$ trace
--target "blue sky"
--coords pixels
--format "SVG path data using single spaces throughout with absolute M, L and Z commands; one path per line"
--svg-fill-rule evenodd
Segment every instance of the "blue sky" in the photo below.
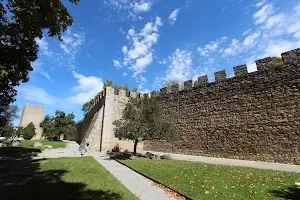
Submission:
M 141 92 L 146 92 L 160 89 L 165 81 L 176 79 L 180 81 L 195 79 L 199 76 L 208 74 L 210 81 L 214 81 L 213 73 L 220 70 L 226 69 L 228 77 L 233 77 L 232 67 L 238 65 L 246 63 L 249 71 L 256 71 L 255 60 L 269 56 L 278 56 L 285 51 L 300 47 L 300 0 L 202 0 L 96 0 L 90 1 L 84 0 L 76 6 L 65 1 L 70 14 L 74 17 L 75 23 L 63 35 L 64 42 L 60 42 L 57 38 L 50 38 L 45 34 L 45 38 L 36 40 L 39 46 L 39 59 L 32 64 L 34 70 L 30 75 L 30 81 L 17 88 L 18 92 L 16 104 L 21 108 L 26 104 L 46 105 L 46 114 L 53 115 L 57 108 L 68 113 L 75 112 L 76 120 L 80 120 L 83 116 L 81 109 L 83 103 L 87 101 L 100 91 L 106 78 L 110 79 L 116 84 L 123 84 L 128 83 L 130 88 L 138 87 Z M 18 120 L 14 123 L 18 125 Z

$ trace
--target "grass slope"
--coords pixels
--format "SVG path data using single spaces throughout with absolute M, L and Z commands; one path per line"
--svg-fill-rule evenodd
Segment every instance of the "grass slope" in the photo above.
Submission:
M 295 182 L 300 182 L 300 174 L 250 168 L 208 164 L 174 160 L 155 160 L 141 159 L 139 160 L 119 160 L 123 163 L 163 184 L 180 192 L 193 199 L 231 199 L 229 198 L 243 199 L 300 199 L 300 189 L 295 187 Z

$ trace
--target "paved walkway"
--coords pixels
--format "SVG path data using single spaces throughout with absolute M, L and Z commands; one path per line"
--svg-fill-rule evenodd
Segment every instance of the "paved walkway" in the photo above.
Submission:
M 67 144 L 66 148 L 59 148 L 51 149 L 47 149 L 40 153 L 32 159 L 54 158 L 69 157 L 79 157 L 81 156 L 79 151 L 78 150 L 79 146 L 76 142 L 70 141 L 63 141 L 67 143 Z
M 91 154 L 94 158 L 112 174 L 125 186 L 133 193 L 138 196 L 141 200 L 171 200 L 171 199 L 175 200 L 175 198 L 167 194 L 162 188 L 154 186 L 155 183 L 125 166 L 119 163 L 114 160 L 109 160 L 109 157 L 103 156 L 105 155 L 97 154 Z
M 212 157 L 198 156 L 186 155 L 176 154 L 166 153 L 149 151 L 151 152 L 159 155 L 170 154 L 172 158 L 172 159 L 199 162 L 207 163 L 212 164 L 218 164 L 236 166 L 240 166 L 256 168 L 263 169 L 276 170 L 280 171 L 295 172 L 300 173 L 300 165 L 282 164 L 278 163 L 274 163 L 257 161 L 240 160 L 236 159 L 216 158 Z

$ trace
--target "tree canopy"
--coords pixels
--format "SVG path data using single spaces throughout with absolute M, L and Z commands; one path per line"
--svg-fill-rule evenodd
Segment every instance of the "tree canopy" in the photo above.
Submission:
M 135 98 L 130 98 L 123 111 L 121 120 L 116 120 L 113 124 L 115 125 L 114 132 L 115 136 L 120 139 L 126 139 L 133 140 L 134 144 L 134 153 L 136 153 L 137 143 L 145 140 L 162 139 L 174 139 L 177 135 L 175 130 L 170 123 L 164 120 L 159 106 L 155 97 L 148 97 L 147 95 L 142 98 L 137 97 Z
M 180 84 L 180 81 L 175 79 L 176 80 L 168 80 L 164 82 L 164 87 L 168 87 L 169 88 L 173 85 Z
M 67 27 L 72 25 L 73 19 L 68 12 L 66 8 L 61 0 L 49 0 L 45 1 L 37 0 L 1 0 L 0 3 L 0 113 L 12 102 L 15 101 L 15 97 L 17 93 L 14 86 L 18 86 L 21 82 L 27 82 L 29 79 L 28 75 L 30 71 L 32 71 L 31 63 L 37 59 L 38 47 L 35 38 L 43 38 L 43 30 L 47 30 L 48 36 L 51 37 L 57 36 L 62 41 L 61 33 L 67 30 Z M 76 4 L 81 0 L 68 0 L 72 3 Z
M 6 106 L 4 110 L 0 112 L 0 127 L 6 125 L 12 125 L 13 121 L 18 118 L 19 118 L 18 113 L 19 109 L 17 105 L 8 105 L 10 106 Z
M 0 136 L 9 137 L 13 137 L 13 136 L 16 132 L 13 125 L 13 121 L 18 118 L 19 118 L 18 114 L 17 114 L 19 110 L 17 105 L 8 105 L 10 106 L 6 106 L 4 110 L 0 112 Z
M 69 114 L 67 114 L 64 112 L 56 109 L 55 116 L 49 116 L 48 114 L 40 124 L 40 126 L 43 130 L 42 136 L 43 136 L 49 139 L 58 139 L 61 134 L 67 135 L 71 135 L 75 133 L 76 129 L 75 128 L 75 122 L 74 120 L 75 116 L 73 113 Z

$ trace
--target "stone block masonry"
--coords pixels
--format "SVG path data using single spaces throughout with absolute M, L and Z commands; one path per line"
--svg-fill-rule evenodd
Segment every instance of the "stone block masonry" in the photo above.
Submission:
M 26 127 L 32 121 L 35 127 L 35 131 L 36 135 L 31 139 L 41 139 L 42 137 L 42 130 L 39 125 L 42 121 L 44 117 L 44 112 L 45 108 L 44 106 L 32 105 L 27 104 L 25 105 L 24 105 L 21 117 L 19 126 L 24 127 Z
M 165 119 L 174 125 L 180 136 L 179 140 L 173 142 L 159 141 L 148 141 L 138 145 L 139 151 L 146 150 L 196 155 L 253 160 L 284 163 L 300 164 L 300 48 L 282 54 L 284 64 L 280 66 L 273 66 L 271 58 L 266 58 L 256 61 L 257 71 L 248 73 L 246 64 L 234 67 L 235 77 L 227 78 L 225 69 L 215 73 L 215 82 L 209 82 L 207 76 L 199 77 L 197 81 L 188 80 L 182 85 L 173 85 L 169 88 L 163 88 L 159 91 L 153 91 L 148 94 L 157 97 Z M 113 88 L 107 87 L 105 91 L 101 92 L 96 98 L 95 104 L 82 120 L 76 123 L 78 141 L 88 141 L 90 145 L 90 150 L 106 152 L 118 145 L 122 149 L 133 150 L 133 141 L 121 141 L 114 137 L 113 131 L 114 127 L 113 122 L 121 117 L 125 105 L 131 96 L 143 97 L 143 95 L 134 93 L 127 94 L 123 89 L 116 95 Z
M 208 83 L 207 76 L 199 77 L 198 81 L 195 85 L 191 86 L 192 81 L 186 81 L 182 90 L 178 87 L 170 89 L 162 88 L 160 92 L 153 91 L 151 94 L 156 94 L 165 118 L 176 127 L 177 132 L 180 134 L 180 139 L 176 141 L 168 143 L 164 141 L 148 141 L 144 143 L 144 150 L 148 150 L 195 155 L 230 158 L 276 162 L 283 163 L 300 164 L 300 49 L 296 49 L 282 54 L 284 65 L 276 67 L 272 65 L 271 58 L 267 58 L 256 61 L 258 71 L 248 74 L 246 65 L 234 67 L 235 77 L 231 78 L 226 78 L 226 71 L 215 72 L 215 82 Z

